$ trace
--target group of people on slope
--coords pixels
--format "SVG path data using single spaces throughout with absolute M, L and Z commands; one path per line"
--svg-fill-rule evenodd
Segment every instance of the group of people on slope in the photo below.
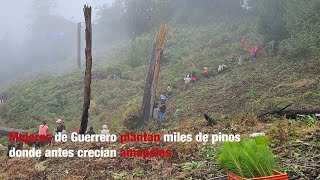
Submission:
M 197 80 L 196 72 L 194 71 L 191 72 L 193 73 L 187 73 L 184 79 L 184 89 L 188 91 L 189 85 L 191 82 L 196 82 Z M 226 69 L 228 67 L 224 64 L 220 64 L 218 67 L 218 73 L 220 73 Z M 203 75 L 205 78 L 209 78 L 209 71 L 207 67 L 204 67 L 203 71 Z
M 108 129 L 107 125 L 103 125 L 102 128 L 101 132 L 99 133 L 105 135 L 109 135 L 110 133 Z M 90 126 L 89 131 L 86 131 L 86 134 L 92 135 L 97 133 L 93 130 L 93 126 Z
M 65 126 L 63 121 L 59 118 L 57 118 L 56 123 L 57 124 L 55 132 L 57 134 L 67 134 Z M 46 121 L 43 121 L 41 125 L 39 125 L 39 129 L 38 134 L 41 135 L 46 135 L 48 130 L 49 126 L 48 126 Z M 107 125 L 103 125 L 102 127 L 101 134 L 109 134 L 109 131 Z M 86 132 L 86 134 L 95 134 L 95 132 L 93 130 L 93 126 L 90 126 L 89 131 Z
M 172 88 L 170 84 L 168 84 L 166 88 L 166 93 L 162 93 L 160 96 L 159 100 L 160 104 L 156 102 L 154 106 L 153 113 L 153 118 L 158 119 L 161 121 L 163 121 L 165 119 L 166 111 L 166 101 L 171 98 L 172 92 Z
M 241 48 L 241 53 L 239 58 L 238 65 L 241 66 L 243 62 L 247 57 L 244 56 L 244 54 L 246 54 L 248 50 L 247 47 L 247 41 L 244 39 L 243 38 L 240 42 L 242 50 Z M 257 54 L 259 50 L 259 48 L 257 44 L 255 44 L 255 46 L 254 44 L 250 50 L 250 53 L 248 57 L 249 61 L 251 62 L 256 59 Z
M 56 120 L 56 124 L 57 124 L 55 132 L 58 134 L 59 133 L 66 134 L 66 130 L 65 126 L 63 122 L 60 118 L 57 118 Z M 49 126 L 48 126 L 46 121 L 43 121 L 41 125 L 39 125 L 38 134 L 41 135 L 46 135 L 48 130 Z
M 187 74 L 184 79 L 184 81 L 185 89 L 187 90 L 189 86 L 190 82 L 195 82 L 197 79 L 195 71 L 192 71 L 191 75 L 190 73 L 187 73 Z

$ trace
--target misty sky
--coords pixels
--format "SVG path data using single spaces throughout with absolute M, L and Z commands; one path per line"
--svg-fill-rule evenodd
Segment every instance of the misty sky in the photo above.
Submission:
M 8 35 L 9 39 L 18 41 L 22 39 L 25 33 L 28 29 L 28 25 L 31 21 L 30 18 L 30 14 L 32 14 L 32 4 L 33 0 L 0 0 L 3 8 L 0 12 L 0 19 L 2 23 L 0 25 L 0 38 L 4 38 L 4 35 Z M 77 22 L 84 21 L 82 8 L 85 3 L 93 7 L 93 21 L 95 16 L 96 10 L 95 8 L 100 6 L 104 4 L 110 4 L 115 0 L 56 0 L 56 7 L 53 11 L 53 13 L 58 14 L 66 18 Z

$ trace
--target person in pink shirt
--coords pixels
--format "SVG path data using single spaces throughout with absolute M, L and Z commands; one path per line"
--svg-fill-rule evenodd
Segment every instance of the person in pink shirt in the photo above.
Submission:
M 244 48 L 247 44 L 247 41 L 243 38 L 240 42 L 240 43 Z
M 39 126 L 39 133 L 37 134 L 42 135 L 46 135 L 47 134 L 48 126 L 47 124 L 46 126 L 46 121 L 42 121 L 44 122 L 40 125 Z

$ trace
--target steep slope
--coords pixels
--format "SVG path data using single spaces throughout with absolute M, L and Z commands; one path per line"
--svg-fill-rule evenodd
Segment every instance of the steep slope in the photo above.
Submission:
M 250 45 L 261 42 L 258 35 L 248 29 L 249 25 L 244 22 L 234 22 L 229 24 L 222 23 L 200 27 L 175 27 L 171 28 L 168 41 L 165 49 L 158 93 L 162 93 L 167 83 L 172 84 L 174 89 L 173 98 L 169 101 L 168 114 L 169 119 L 176 120 L 182 117 L 199 117 L 205 112 L 209 112 L 215 117 L 228 114 L 233 115 L 246 112 L 257 113 L 263 110 L 279 108 L 292 102 L 296 108 L 310 108 L 318 106 L 319 92 L 319 62 L 314 59 L 286 60 L 279 57 L 269 57 L 262 49 L 258 55 L 257 61 L 251 62 L 245 62 L 241 67 L 237 67 L 237 58 L 239 54 L 239 40 L 244 36 Z M 95 69 L 95 79 L 92 85 L 92 103 L 89 122 L 98 129 L 105 122 L 116 132 L 123 128 L 122 121 L 128 113 L 137 111 L 140 105 L 144 83 L 154 35 L 150 34 L 141 38 L 135 43 L 109 57 L 105 55 L 96 55 L 96 57 L 108 57 L 110 63 Z M 63 118 L 71 130 L 76 130 L 81 115 L 83 83 L 83 72 L 75 72 L 64 76 L 45 78 L 16 85 L 7 90 L 9 95 L 6 103 L 0 105 L 0 123 L 14 127 L 28 129 L 35 129 L 42 120 L 48 120 L 50 125 L 54 125 L 54 118 L 59 117 Z M 189 91 L 183 91 L 183 78 L 187 72 L 191 72 L 193 70 L 197 71 L 199 81 L 192 84 Z M 122 71 L 123 79 L 117 81 L 111 80 L 111 74 L 116 68 Z M 209 68 L 211 76 L 208 80 L 200 76 L 204 66 Z M 217 66 L 222 63 L 228 66 L 224 74 L 217 74 Z
M 168 114 L 165 122 L 150 121 L 143 127 L 137 130 L 164 133 L 176 131 L 183 133 L 212 133 L 220 131 L 226 133 L 239 133 L 244 137 L 253 132 L 266 132 L 272 139 L 271 146 L 280 158 L 279 163 L 286 164 L 290 179 L 315 178 L 320 173 L 313 165 L 317 159 L 313 154 L 319 154 L 319 122 L 309 128 L 304 121 L 293 121 L 276 119 L 271 123 L 259 122 L 254 114 L 267 110 L 280 108 L 290 103 L 296 108 L 313 108 L 319 106 L 320 92 L 320 62 L 315 59 L 290 60 L 280 56 L 270 57 L 263 47 L 254 62 L 245 61 L 241 67 L 236 64 L 240 51 L 239 40 L 245 36 L 250 46 L 261 41 L 259 35 L 253 32 L 254 27 L 246 22 L 238 22 L 218 23 L 201 27 L 192 27 L 176 26 L 171 28 L 168 41 L 165 49 L 159 85 L 158 94 L 162 93 L 168 83 L 173 85 L 173 96 L 168 102 Z M 161 143 L 156 146 L 173 150 L 173 156 L 166 159 L 149 158 L 145 159 L 133 158 L 48 158 L 41 162 L 34 158 L 15 158 L 7 160 L 4 156 L 0 156 L 0 178 L 10 177 L 24 179 L 76 178 L 93 179 L 159 179 L 164 176 L 183 179 L 190 178 L 208 178 L 223 179 L 226 173 L 218 167 L 213 157 L 217 146 L 203 146 L 198 143 Z M 127 131 L 125 118 L 138 111 L 141 104 L 144 84 L 154 38 L 154 32 L 143 36 L 133 43 L 115 53 L 101 51 L 96 57 L 102 57 L 96 60 L 110 63 L 94 68 L 94 79 L 92 83 L 92 100 L 89 115 L 89 125 L 93 125 L 97 132 L 103 124 L 107 124 L 112 133 L 118 134 Z M 7 101 L 0 105 L 0 125 L 25 129 L 35 133 L 41 120 L 48 120 L 50 132 L 54 131 L 54 118 L 61 117 L 66 123 L 68 132 L 77 131 L 80 121 L 83 96 L 83 71 L 56 77 L 43 78 L 18 84 L 7 89 L 8 95 Z M 91 143 L 85 144 L 68 142 L 63 144 L 57 143 L 47 148 L 91 149 L 110 148 L 114 149 L 133 148 L 151 149 L 155 144 L 137 143 L 121 144 L 117 142 L 113 144 L 105 143 Z M 183 77 L 194 70 L 198 75 L 198 82 L 192 83 L 188 91 L 183 89 Z M 213 127 L 207 127 L 203 118 L 203 113 L 209 113 L 218 123 Z M 186 162 L 204 162 L 200 168 L 187 171 L 184 167 Z M 115 81 L 111 76 L 115 69 L 122 70 L 122 79 Z M 203 78 L 201 74 L 204 66 L 209 67 L 210 79 Z M 218 64 L 227 64 L 227 70 L 221 74 L 217 74 Z M 6 151 L 0 147 L 0 154 Z M 2 143 L 8 139 L 3 138 Z M 305 158 L 309 164 L 305 164 Z

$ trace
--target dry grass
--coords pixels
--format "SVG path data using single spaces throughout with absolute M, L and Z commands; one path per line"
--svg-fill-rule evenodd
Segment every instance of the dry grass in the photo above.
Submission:
M 284 119 L 279 119 L 281 120 L 276 120 L 276 121 L 270 128 L 267 133 L 272 141 L 277 143 L 278 144 L 282 144 L 289 141 L 289 136 L 290 130 L 288 120 Z

